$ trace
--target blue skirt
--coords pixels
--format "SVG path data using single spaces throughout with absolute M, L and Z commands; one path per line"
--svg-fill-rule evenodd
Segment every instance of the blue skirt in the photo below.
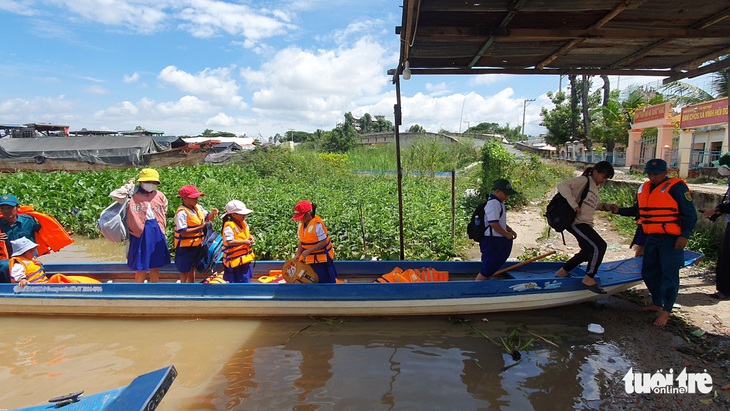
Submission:
M 166 238 L 162 232 L 156 220 L 146 220 L 144 229 L 140 238 L 134 236 L 130 236 L 130 244 L 127 257 L 127 264 L 130 269 L 137 271 L 147 271 L 151 268 L 159 268 L 171 263 L 171 259 Z

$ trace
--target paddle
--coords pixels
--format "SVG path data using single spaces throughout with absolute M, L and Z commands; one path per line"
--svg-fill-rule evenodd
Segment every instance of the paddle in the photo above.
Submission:
M 551 252 L 531 258 L 529 259 L 513 265 L 500 270 L 494 273 L 493 277 L 494 276 L 505 273 L 509 271 L 527 264 L 547 257 L 553 254 L 555 254 L 555 251 L 551 251 Z

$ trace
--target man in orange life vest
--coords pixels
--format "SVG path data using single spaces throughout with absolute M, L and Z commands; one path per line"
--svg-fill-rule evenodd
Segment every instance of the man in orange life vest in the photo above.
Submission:
M 0 241 L 4 242 L 0 248 L 0 282 L 10 282 L 9 263 L 8 259 L 13 252 L 11 241 L 17 240 L 24 237 L 35 243 L 36 237 L 36 233 L 42 228 L 37 219 L 29 215 L 23 214 L 18 214 L 19 204 L 18 199 L 15 195 L 9 194 L 5 194 L 0 197 L 0 213 L 2 213 L 2 218 L 0 218 Z
M 642 308 L 642 310 L 659 313 L 653 325 L 663 327 L 668 321 L 679 290 L 679 271 L 684 261 L 684 248 L 697 222 L 697 214 L 694 203 L 686 183 L 680 178 L 669 178 L 667 164 L 663 159 L 651 159 L 646 163 L 645 172 L 649 180 L 640 186 L 637 195 L 637 203 L 631 207 L 621 208 L 614 204 L 610 204 L 611 211 L 626 216 L 638 216 L 638 221 L 647 237 L 645 245 L 642 266 L 642 277 L 652 297 L 652 305 Z

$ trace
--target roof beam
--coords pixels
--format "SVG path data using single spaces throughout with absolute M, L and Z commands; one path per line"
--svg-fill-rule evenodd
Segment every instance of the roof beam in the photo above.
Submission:
M 671 76 L 674 72 L 666 69 L 662 70 L 638 69 L 613 69 L 591 68 L 546 68 L 542 69 L 526 68 L 416 68 L 411 68 L 412 75 L 459 75 L 504 74 L 539 75 L 559 75 L 574 74 L 597 75 L 615 75 L 626 76 L 630 75 L 641 76 Z
M 618 5 L 597 22 L 588 28 L 588 30 L 601 28 L 612 19 L 629 7 L 639 5 L 646 0 L 640 0 L 636 1 L 630 0 L 625 0 Z M 574 39 L 559 48 L 558 50 L 536 65 L 537 69 L 542 70 L 560 56 L 574 48 L 583 41 Z
M 528 0 L 515 0 L 509 10 L 506 16 L 503 18 L 498 27 L 500 29 L 506 28 L 525 3 Z M 494 42 L 494 37 L 490 36 L 471 61 L 468 66 L 470 68 L 474 67 L 478 61 L 489 49 Z
M 715 72 L 721 71 L 730 68 L 730 59 L 724 59 L 707 65 L 694 70 L 683 73 L 679 73 L 671 76 L 663 80 L 663 84 L 679 80 L 686 78 L 693 78 L 702 75 Z

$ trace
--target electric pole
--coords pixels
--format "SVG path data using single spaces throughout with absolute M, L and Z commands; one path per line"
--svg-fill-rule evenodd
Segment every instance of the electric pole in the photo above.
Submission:
M 528 103 L 528 102 L 532 102 L 536 100 L 534 99 L 525 99 L 523 105 L 523 112 L 522 127 L 521 131 L 523 139 L 524 140 L 526 140 L 526 135 L 524 130 L 525 124 L 525 119 L 526 107 Z

